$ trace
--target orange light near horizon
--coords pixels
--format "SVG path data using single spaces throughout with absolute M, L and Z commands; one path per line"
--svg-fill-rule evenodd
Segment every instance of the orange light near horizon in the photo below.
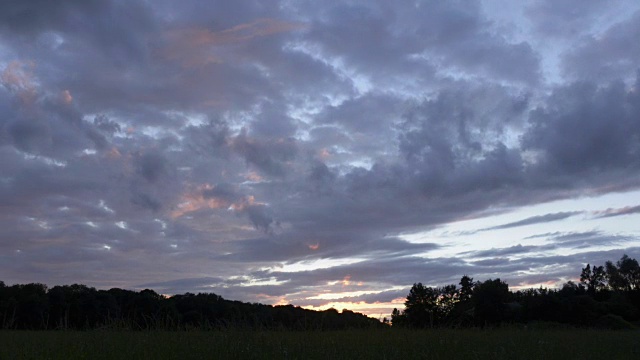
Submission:
M 391 311 L 395 308 L 403 309 L 404 303 L 404 298 L 393 299 L 391 302 L 378 302 L 368 303 L 363 301 L 355 302 L 343 302 L 339 301 L 335 302 L 330 302 L 326 304 L 317 306 L 311 305 L 307 305 L 301 306 L 301 308 L 318 311 L 324 311 L 332 308 L 340 311 L 344 309 L 364 314 L 371 317 L 378 318 L 390 316 Z
M 350 283 L 351 276 L 349 275 L 348 275 L 344 277 L 342 281 L 343 286 L 347 286 L 350 285 L 351 281 Z
M 517 285 L 513 286 L 509 286 L 510 290 L 515 291 L 535 288 L 533 289 L 544 288 L 558 288 L 559 286 L 558 285 L 562 282 L 558 281 L 549 280 L 549 281 L 540 282 L 536 283 L 530 283 Z M 569 279 L 574 282 L 578 283 L 580 279 Z
M 274 296 L 262 293 L 258 294 L 257 293 L 257 297 L 263 302 L 266 303 L 270 303 L 272 306 L 289 305 L 289 303 L 284 296 Z
M 309 249 L 314 251 L 318 250 L 320 246 L 319 247 L 319 243 L 314 243 L 316 244 L 312 244 L 308 245 L 308 247 Z

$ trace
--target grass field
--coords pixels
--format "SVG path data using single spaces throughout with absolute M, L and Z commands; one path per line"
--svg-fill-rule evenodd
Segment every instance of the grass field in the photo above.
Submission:
M 167 332 L 163 331 L 141 332 L 116 331 L 56 332 L 0 331 L 0 359 L 564 359 L 640 359 L 640 331 L 548 330 L 499 329 L 493 330 L 446 330 L 416 331 L 393 329 L 381 330 L 359 330 L 324 332 L 252 331 Z

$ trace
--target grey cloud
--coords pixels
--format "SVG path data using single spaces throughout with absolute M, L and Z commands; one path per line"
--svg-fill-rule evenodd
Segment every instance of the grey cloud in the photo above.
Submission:
M 66 18 L 71 16 L 72 10 L 78 11 L 85 14 L 89 14 L 99 9 L 102 1 L 62 1 L 55 4 L 47 1 L 33 1 L 26 3 L 19 1 L 13 1 L 9 0 L 2 3 L 2 19 L 1 23 L 7 28 L 17 32 L 37 32 L 49 29 L 60 29 L 65 27 L 68 20 Z
M 72 49 L 80 43 L 92 43 L 100 53 L 121 64 L 143 56 L 145 44 L 142 36 L 154 27 L 151 8 L 142 3 L 94 0 L 85 1 L 67 0 L 53 3 L 39 0 L 26 3 L 19 1 L 9 1 L 3 2 L 0 11 L 3 15 L 0 19 L 0 23 L 4 29 L 16 34 L 33 38 L 44 35 L 50 32 L 61 34 L 67 43 L 68 47 Z
M 385 3 L 357 2 L 348 5 L 344 4 L 320 11 L 309 31 L 309 38 L 332 56 L 347 56 L 350 65 L 358 67 L 365 72 L 378 71 L 381 79 L 385 78 L 385 70 L 391 64 L 396 68 L 409 69 L 408 73 L 426 76 L 435 68 L 432 59 L 442 58 L 440 66 L 452 64 L 465 71 L 479 70 L 488 75 L 518 81 L 537 82 L 538 64 L 537 56 L 527 43 L 511 44 L 488 31 L 490 23 L 483 17 L 481 3 L 460 3 L 428 1 L 417 4 L 407 2 L 402 6 L 392 7 Z M 411 62 L 410 57 L 416 55 L 424 59 L 421 63 Z M 369 34 L 377 34 L 374 40 Z
M 146 283 L 135 286 L 137 288 L 150 288 L 166 294 L 180 294 L 188 292 L 211 292 L 214 285 L 224 283 L 224 279 L 215 277 L 204 277 L 202 278 L 189 278 L 166 281 Z
M 558 247 L 580 249 L 587 249 L 595 245 L 600 246 L 618 246 L 633 242 L 637 240 L 634 236 L 606 234 L 595 230 L 590 232 L 576 233 L 565 234 L 557 236 L 552 239 L 553 243 Z
M 396 299 L 401 298 L 405 298 L 408 294 L 406 290 L 393 290 L 389 291 L 384 291 L 377 293 L 372 293 L 358 296 L 346 297 L 334 300 L 337 301 L 358 302 L 362 301 L 368 303 L 385 302 L 389 302 Z
M 152 183 L 156 182 L 165 171 L 167 171 L 167 161 L 162 154 L 151 152 L 142 154 L 136 159 L 137 163 L 138 171 L 143 178 L 149 182 Z
M 494 248 L 487 250 L 470 252 L 466 253 L 473 257 L 491 257 L 502 256 L 515 255 L 529 252 L 534 251 L 540 247 L 536 246 L 524 246 L 519 244 L 511 247 L 495 249 Z
M 191 150 L 199 155 L 204 157 L 217 156 L 221 157 L 228 156 L 228 149 L 231 135 L 229 127 L 227 123 L 221 120 L 210 120 L 206 123 L 198 126 L 190 126 L 186 128 L 185 133 L 189 138 L 190 140 L 188 144 L 186 144 Z
M 121 127 L 116 121 L 110 120 L 107 116 L 103 114 L 99 114 L 94 118 L 93 123 L 98 129 L 108 134 L 112 134 L 121 132 Z
M 546 238 L 561 235 L 562 233 L 558 231 L 555 232 L 549 233 L 547 233 L 537 234 L 526 237 L 523 239 L 531 239 L 542 238 Z
M 161 202 L 157 199 L 153 198 L 151 195 L 144 193 L 133 193 L 131 200 L 132 203 L 151 210 L 155 212 L 159 211 L 162 207 Z
M 397 238 L 383 237 L 378 237 L 373 233 L 349 233 L 327 230 L 323 231 L 311 230 L 306 232 L 287 233 L 275 236 L 257 238 L 234 242 L 234 253 L 221 257 L 241 261 L 277 261 L 291 263 L 299 261 L 318 259 L 346 258 L 353 257 L 369 259 L 377 259 L 407 256 L 429 252 L 439 248 L 439 245 L 432 243 L 411 243 Z
M 256 119 L 251 124 L 252 135 L 256 136 L 270 138 L 290 138 L 294 136 L 297 129 L 295 125 L 295 121 L 286 114 L 286 110 L 285 106 L 279 107 L 271 103 L 267 103 L 262 105 L 261 111 L 255 115 Z
M 250 205 L 241 211 L 242 212 L 246 213 L 249 219 L 255 228 L 259 229 L 265 232 L 269 232 L 273 223 L 274 223 L 274 219 L 268 214 L 268 210 L 266 206 L 262 205 Z
M 232 148 L 246 160 L 247 164 L 253 165 L 268 175 L 280 177 L 285 176 L 287 171 L 287 162 L 293 159 L 297 153 L 297 149 L 296 142 L 290 138 L 284 138 L 264 141 L 249 137 L 246 133 L 242 133 L 233 139 Z
M 541 33 L 546 37 L 554 37 L 565 36 L 574 38 L 580 36 L 585 32 L 585 28 L 589 29 L 594 22 L 607 8 L 606 4 L 600 1 L 585 1 L 577 0 L 561 1 L 546 0 L 542 1 L 537 1 L 528 6 L 525 12 L 534 25 L 535 30 Z
M 220 183 L 209 189 L 205 189 L 202 194 L 206 198 L 211 198 L 220 199 L 230 204 L 237 202 L 242 200 L 244 196 L 240 194 L 238 188 L 232 184 L 224 183 Z
M 588 173 L 597 174 L 626 169 L 638 169 L 638 136 L 640 129 L 637 121 L 638 101 L 633 92 L 629 92 L 621 82 L 615 82 L 603 87 L 583 82 L 565 86 L 555 90 L 546 107 L 541 107 L 532 111 L 530 116 L 531 128 L 523 137 L 524 148 L 540 151 L 542 156 L 538 164 L 543 172 L 549 172 L 556 175 Z
M 489 267 L 499 271 L 503 268 L 510 265 L 510 259 L 506 258 L 489 258 L 491 259 L 477 260 L 472 262 L 473 266 L 485 267 Z
M 551 222 L 561 220 L 577 215 L 581 214 L 583 212 L 560 212 L 558 213 L 553 213 L 542 215 L 530 217 L 525 219 L 509 223 L 488 228 L 482 229 L 482 231 L 495 230 L 504 229 L 523 226 Z
M 468 252 L 462 253 L 470 258 L 489 258 L 473 261 L 474 265 L 488 266 L 492 264 L 506 266 L 518 261 L 521 257 L 531 253 L 535 253 L 552 251 L 560 249 L 587 249 L 594 246 L 622 246 L 635 240 L 634 236 L 628 236 L 608 234 L 597 231 L 588 231 L 590 232 L 572 233 L 559 233 L 545 234 L 525 238 L 528 239 L 546 237 L 548 243 L 540 245 L 524 245 L 519 244 L 514 246 L 503 248 L 494 248 L 486 250 Z
M 596 217 L 601 218 L 613 217 L 617 216 L 630 215 L 640 213 L 640 206 L 627 206 L 629 207 L 619 208 L 615 209 L 611 208 L 601 211 L 596 212 Z
M 609 80 L 622 78 L 629 79 L 637 72 L 640 59 L 640 47 L 635 40 L 640 34 L 640 9 L 636 3 L 635 13 L 624 22 L 615 24 L 601 34 L 586 37 L 571 51 L 565 54 L 562 65 L 563 70 L 569 77 L 579 79 Z

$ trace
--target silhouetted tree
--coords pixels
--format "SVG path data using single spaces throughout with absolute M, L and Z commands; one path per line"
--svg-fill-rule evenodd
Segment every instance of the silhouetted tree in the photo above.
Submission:
M 629 291 L 639 289 L 640 291 L 640 266 L 636 260 L 628 257 L 626 254 L 614 265 L 610 260 L 605 263 L 606 274 L 609 286 L 614 290 L 619 291 Z
M 506 313 L 509 294 L 508 284 L 498 279 L 492 280 L 490 279 L 484 282 L 479 283 L 475 286 L 473 294 L 473 302 L 475 307 L 474 312 L 474 316 L 476 323 L 483 326 L 486 324 L 497 324 L 502 321 Z
M 586 287 L 588 292 L 592 295 L 601 290 L 605 287 L 606 274 L 603 266 L 594 266 L 591 268 L 589 263 L 582 270 L 580 278 L 580 282 Z
M 466 275 L 464 275 L 461 279 L 459 283 L 461 287 L 459 291 L 459 298 L 460 302 L 466 302 L 470 300 L 472 296 L 473 292 L 474 283 L 472 278 Z
M 436 316 L 437 300 L 439 295 L 434 288 L 424 286 L 422 283 L 415 283 L 410 290 L 410 292 L 405 301 L 405 310 L 404 312 L 410 325 L 417 327 L 432 327 Z
M 448 318 L 458 301 L 458 293 L 455 285 L 449 285 L 437 288 L 427 287 L 420 283 L 415 283 L 412 288 L 405 302 L 405 309 L 404 314 L 409 325 L 415 327 L 430 327 L 441 326 L 447 323 Z
M 394 308 L 391 315 L 391 324 L 395 327 L 402 327 L 407 325 L 406 316 L 402 311 L 400 311 L 396 308 Z

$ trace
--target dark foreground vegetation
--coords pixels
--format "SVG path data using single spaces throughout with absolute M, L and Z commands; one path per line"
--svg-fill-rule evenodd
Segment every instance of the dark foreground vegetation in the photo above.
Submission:
M 237 329 L 270 330 L 331 330 L 388 328 L 387 319 L 382 322 L 345 309 L 340 313 L 334 309 L 318 312 L 291 306 L 275 306 L 226 300 L 212 293 L 185 294 L 166 297 L 148 289 L 138 292 L 120 289 L 101 290 L 77 284 L 49 288 L 42 284 L 6 285 L 0 281 L 0 329 L 13 330 L 203 330 Z M 507 284 L 499 279 L 477 282 L 465 275 L 458 286 L 428 287 L 418 283 L 414 284 L 407 297 L 403 312 L 395 308 L 390 319 L 394 329 L 403 328 L 477 328 L 507 326 L 519 326 L 543 322 L 582 328 L 618 329 L 636 329 L 640 323 L 640 267 L 637 261 L 624 255 L 617 263 L 607 262 L 602 266 L 587 266 L 582 269 L 580 283 L 567 282 L 561 289 L 533 289 L 511 292 Z
M 515 292 L 509 291 L 508 284 L 498 279 L 492 279 L 481 282 L 475 282 L 468 276 L 463 276 L 458 287 L 454 284 L 441 287 L 427 287 L 420 283 L 414 284 L 405 302 L 404 312 L 394 309 L 391 321 L 395 327 L 428 328 L 501 326 L 507 324 L 526 324 L 538 322 L 549 322 L 577 327 L 609 329 L 636 329 L 640 322 L 640 266 L 636 260 L 625 255 L 615 263 L 608 261 L 602 266 L 592 266 L 588 264 L 581 270 L 580 283 L 566 282 L 561 289 L 548 289 L 544 288 L 521 290 Z
M 384 327 L 378 320 L 345 309 L 340 313 L 334 309 L 318 312 L 288 305 L 284 306 L 275 306 L 227 300 L 213 293 L 185 294 L 166 297 L 148 289 L 138 292 L 115 288 L 108 290 L 101 290 L 77 284 L 53 287 L 49 289 L 43 284 L 20 284 L 9 286 L 0 281 L 0 329 L 37 330 L 77 330 L 100 329 L 127 330 L 208 330 L 232 328 L 243 329 L 335 330 L 350 328 Z
M 627 332 L 579 329 L 565 330 L 537 330 L 530 325 L 527 329 L 512 327 L 489 330 L 469 329 L 437 329 L 414 330 L 389 328 L 329 331 L 241 331 L 232 329 L 209 331 L 56 331 L 0 331 L 0 359 L 280 359 L 510 359 L 563 359 L 640 359 L 640 337 L 636 331 Z

